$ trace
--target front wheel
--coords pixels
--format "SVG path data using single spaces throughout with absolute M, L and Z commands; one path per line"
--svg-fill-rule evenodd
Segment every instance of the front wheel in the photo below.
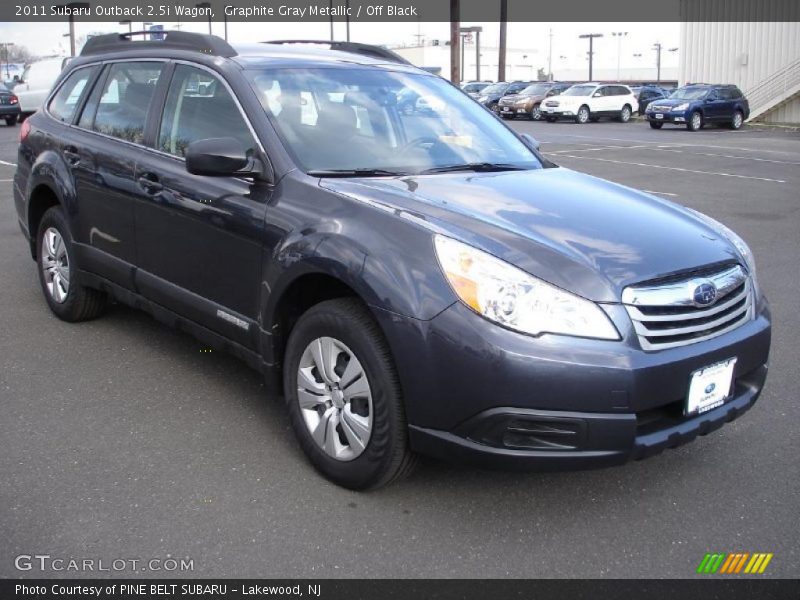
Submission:
M 627 123 L 630 119 L 632 114 L 630 106 L 626 105 L 620 110 L 619 120 L 623 123 Z
M 690 131 L 697 131 L 702 128 L 703 124 L 703 120 L 700 112 L 693 112 L 687 124 L 687 129 Z
M 663 123 L 651 121 L 650 120 L 649 124 L 652 129 L 661 129 L 663 125 Z
M 588 122 L 590 118 L 590 112 L 588 107 L 584 105 L 580 107 L 575 118 L 575 122 L 579 124 L 584 124 Z
M 291 424 L 303 450 L 315 468 L 334 483 L 354 490 L 373 489 L 386 485 L 410 472 L 416 461 L 409 448 L 406 421 L 401 389 L 392 358 L 382 333 L 364 305 L 356 299 L 346 298 L 322 302 L 305 313 L 294 327 L 288 341 L 284 365 L 284 390 Z
M 542 119 L 542 115 L 540 105 L 536 104 L 533 108 L 531 113 L 530 118 L 535 121 L 538 121 Z

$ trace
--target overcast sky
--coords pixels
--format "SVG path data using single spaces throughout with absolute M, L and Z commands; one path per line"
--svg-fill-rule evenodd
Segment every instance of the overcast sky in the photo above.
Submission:
M 616 68 L 618 51 L 622 68 L 646 66 L 655 63 L 654 42 L 661 42 L 665 50 L 679 46 L 680 23 L 508 23 L 508 47 L 530 50 L 533 66 L 547 67 L 549 30 L 553 31 L 553 68 L 582 68 L 587 62 L 588 41 L 577 39 L 580 33 L 603 33 L 604 37 L 595 41 L 595 65 L 599 68 Z M 420 35 L 428 39 L 449 39 L 449 23 L 433 23 L 393 22 L 389 23 L 350 23 L 351 40 L 367 43 L 394 45 L 413 45 Z M 233 43 L 295 38 L 310 39 L 330 39 L 330 22 L 254 22 L 248 23 L 228 22 L 229 40 Z M 0 42 L 13 42 L 27 47 L 37 55 L 65 54 L 69 52 L 69 41 L 63 35 L 69 31 L 66 23 L 14 23 L 2 22 L 0 26 Z M 114 23 L 80 23 L 76 24 L 76 35 L 80 37 L 90 33 L 127 31 L 127 26 Z M 499 25 L 495 23 L 464 23 L 463 25 L 481 25 L 484 31 L 481 37 L 481 44 L 496 45 L 499 35 Z M 662 67 L 678 66 L 677 52 L 662 53 Z M 207 32 L 207 22 L 185 23 L 179 24 L 183 30 Z M 345 22 L 335 22 L 335 38 L 345 40 Z M 223 36 L 223 22 L 213 22 L 213 33 Z M 614 37 L 611 32 L 628 32 L 624 36 Z M 178 23 L 163 23 L 168 30 Z M 141 23 L 134 22 L 134 28 L 141 28 Z

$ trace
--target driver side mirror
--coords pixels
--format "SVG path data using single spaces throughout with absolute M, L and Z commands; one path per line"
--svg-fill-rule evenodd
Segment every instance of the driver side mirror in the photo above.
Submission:
M 593 99 L 594 98 L 600 97 L 602 95 L 601 92 L 598 91 L 592 94 Z
M 538 152 L 540 148 L 540 144 L 534 137 L 527 133 L 523 133 L 520 137 L 527 147 L 534 151 Z
M 227 138 L 211 138 L 194 141 L 188 145 L 185 154 L 186 168 L 189 173 L 206 176 L 227 176 L 254 177 L 263 175 L 264 168 L 259 160 L 247 155 L 247 151 L 238 139 Z

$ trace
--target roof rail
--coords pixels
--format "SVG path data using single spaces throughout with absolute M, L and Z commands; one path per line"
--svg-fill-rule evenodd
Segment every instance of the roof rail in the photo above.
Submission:
M 387 61 L 401 64 L 412 65 L 410 62 L 395 52 L 384 47 L 354 42 L 314 40 L 275 40 L 261 43 L 270 44 L 290 45 L 294 44 L 299 45 L 305 44 L 314 45 L 322 45 L 327 46 L 332 50 L 345 52 L 387 60 Z
M 94 36 L 87 40 L 81 52 L 81 56 L 99 54 L 136 49 L 156 48 L 194 51 L 209 55 L 228 57 L 236 56 L 237 52 L 222 38 L 208 34 L 194 33 L 175 30 L 167 31 L 138 31 L 127 33 L 109 34 Z M 148 39 L 133 41 L 133 36 L 148 35 L 153 35 L 163 36 L 163 39 Z

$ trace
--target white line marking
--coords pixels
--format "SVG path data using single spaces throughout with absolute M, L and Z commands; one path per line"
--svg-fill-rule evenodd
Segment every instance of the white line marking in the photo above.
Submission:
M 733 159 L 747 160 L 777 164 L 794 165 L 800 165 L 800 162 L 776 160 L 756 157 L 729 155 L 716 153 L 698 152 L 687 152 L 683 150 L 673 149 L 665 147 L 647 147 L 641 146 L 641 148 L 646 148 L 650 150 L 663 151 L 677 153 L 683 153 L 693 155 L 728 158 Z
M 595 160 L 604 162 L 654 168 L 706 175 L 713 175 L 755 180 L 779 183 L 787 183 L 783 180 L 741 175 L 717 172 L 711 172 L 674 167 L 667 166 L 616 160 L 585 156 L 568 155 L 564 154 L 564 157 L 588 160 Z
M 0 182 L 13 182 L 13 179 L 0 179 Z
M 10 166 L 16 167 L 18 165 L 15 163 L 9 162 L 1 160 L 0 159 L 0 164 Z
M 679 195 L 674 193 L 661 192 L 649 190 L 641 190 L 646 193 L 647 193 L 660 195 L 672 197 L 676 197 Z

